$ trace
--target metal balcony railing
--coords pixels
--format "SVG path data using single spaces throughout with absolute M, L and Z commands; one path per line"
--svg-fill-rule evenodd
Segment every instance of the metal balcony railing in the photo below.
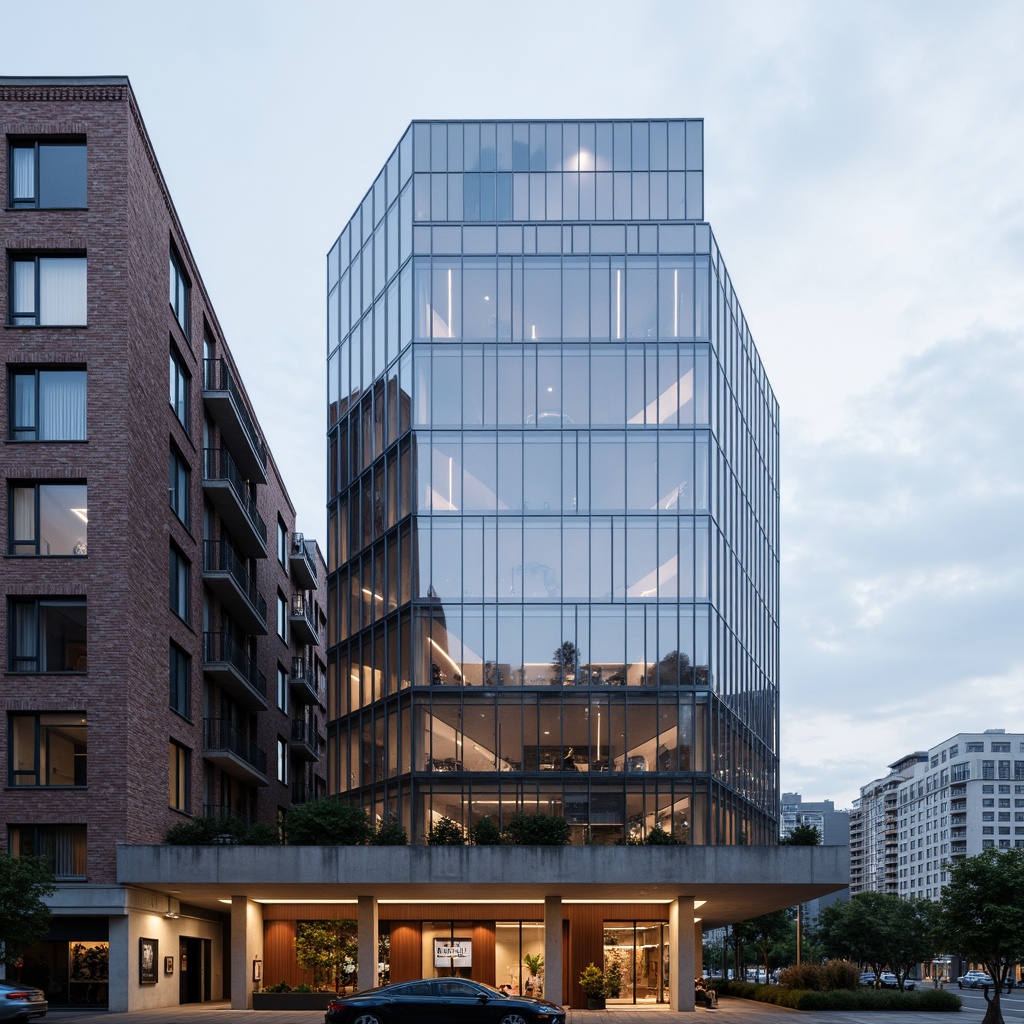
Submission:
M 262 622 L 266 623 L 267 611 L 267 603 L 257 589 L 255 580 L 247 573 L 244 563 L 229 545 L 220 541 L 208 540 L 203 543 L 203 567 L 205 573 L 227 573 L 250 604 Z
M 230 367 L 224 359 L 204 359 L 203 369 L 204 392 L 222 392 L 227 394 L 233 407 L 233 412 L 246 436 L 260 465 L 265 473 L 267 464 L 267 454 L 265 445 L 261 439 Z
M 258 771 L 262 775 L 266 775 L 267 759 L 266 753 L 248 736 L 242 733 L 229 719 L 204 719 L 204 748 L 209 751 L 226 751 L 233 754 Z
M 244 479 L 229 451 L 223 448 L 204 449 L 204 481 L 223 480 L 229 483 L 234 494 L 256 533 L 262 540 L 265 548 L 267 541 L 267 528 L 258 510 L 256 503 L 250 495 Z
M 243 648 L 228 634 L 221 632 L 206 632 L 204 636 L 204 666 L 215 664 L 228 664 L 244 679 L 246 683 L 265 703 L 267 699 L 266 678 L 256 667 Z
M 289 551 L 289 565 L 293 580 L 303 589 L 313 589 L 317 588 L 318 574 L 315 553 L 316 546 L 315 541 L 305 541 L 304 534 L 296 532 L 292 534 L 291 543 Z

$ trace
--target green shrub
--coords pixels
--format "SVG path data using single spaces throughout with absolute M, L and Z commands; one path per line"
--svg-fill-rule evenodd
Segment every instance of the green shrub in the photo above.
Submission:
M 858 988 L 859 974 L 856 966 L 845 960 L 833 959 L 822 964 L 805 963 L 782 970 L 779 975 L 779 984 L 785 988 L 812 991 L 830 991 L 842 989 L 854 990 Z
M 466 842 L 462 827 L 457 822 L 447 817 L 443 816 L 432 825 L 426 834 L 426 841 L 428 845 L 462 845 Z
M 672 831 L 665 831 L 660 825 L 656 825 L 655 827 L 649 830 L 644 841 L 646 845 L 680 845 L 680 841 Z
M 538 814 L 518 814 L 509 821 L 504 833 L 505 842 L 511 845 L 567 845 L 570 837 L 570 827 L 563 817 Z
M 249 827 L 240 842 L 245 845 L 280 845 L 279 831 L 276 827 L 263 823 L 258 822 Z
M 408 845 L 408 831 L 396 821 L 379 822 L 375 833 L 370 840 L 370 845 L 381 846 L 387 846 Z
M 945 990 L 924 989 L 920 991 L 903 992 L 893 989 L 875 989 L 859 986 L 853 989 L 837 989 L 825 991 L 813 991 L 769 985 L 755 985 L 744 982 L 715 980 L 712 986 L 722 995 L 752 999 L 774 1005 L 805 1011 L 833 1011 L 856 1012 L 889 1011 L 952 1012 L 961 1010 L 962 1001 L 958 996 Z
M 373 833 L 368 816 L 360 807 L 332 798 L 324 798 L 300 805 L 289 812 L 285 820 L 285 830 L 286 842 L 290 845 L 363 845 L 368 843 Z
M 482 817 L 474 823 L 471 829 L 471 836 L 474 845 L 484 846 L 489 845 L 501 845 L 502 839 L 500 830 L 489 817 Z
M 263 989 L 264 992 L 271 993 L 284 993 L 292 991 L 292 987 L 285 981 L 281 981 L 272 986 L 268 986 Z

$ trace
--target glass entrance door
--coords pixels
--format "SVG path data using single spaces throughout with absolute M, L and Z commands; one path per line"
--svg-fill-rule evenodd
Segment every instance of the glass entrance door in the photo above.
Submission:
M 604 968 L 608 984 L 608 1002 L 618 1004 L 665 1003 L 668 999 L 666 973 L 664 967 L 668 958 L 667 927 L 666 922 L 622 921 L 604 923 Z

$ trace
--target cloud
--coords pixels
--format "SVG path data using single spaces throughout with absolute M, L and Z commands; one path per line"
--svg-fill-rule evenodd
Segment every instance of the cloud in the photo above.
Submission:
M 846 432 L 817 441 L 802 424 L 784 438 L 782 615 L 783 771 L 785 790 L 827 787 L 846 801 L 908 748 L 926 749 L 958 731 L 998 727 L 1024 731 L 1024 669 L 1019 640 L 1024 613 L 1024 417 L 1024 342 L 1019 335 L 987 331 L 942 343 L 906 360 L 872 392 L 848 403 Z

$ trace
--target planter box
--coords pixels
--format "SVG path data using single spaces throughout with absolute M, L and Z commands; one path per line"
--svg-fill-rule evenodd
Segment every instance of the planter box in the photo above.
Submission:
M 277 993 L 265 992 L 253 992 L 253 1010 L 300 1011 L 325 1010 L 335 994 L 328 992 L 316 992 L 312 993 L 292 992 Z
M 587 1010 L 602 1010 L 606 1009 L 606 997 L 602 996 L 587 996 Z

